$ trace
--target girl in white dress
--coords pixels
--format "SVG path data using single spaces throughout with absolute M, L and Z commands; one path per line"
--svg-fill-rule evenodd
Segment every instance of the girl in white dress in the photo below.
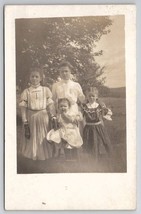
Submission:
M 53 118 L 55 113 L 54 104 L 52 98 L 52 94 L 49 88 L 41 86 L 40 83 L 42 79 L 42 74 L 40 69 L 36 68 L 31 70 L 30 77 L 30 81 L 31 85 L 29 88 L 25 89 L 21 95 L 20 105 L 21 109 L 22 119 L 24 127 L 24 136 L 22 136 L 21 151 L 22 155 L 28 158 L 35 160 L 44 160 L 50 158 L 52 155 L 52 146 L 47 143 L 45 139 L 46 136 L 48 131 L 49 123 L 49 116 Z
M 82 121 L 83 118 L 82 117 L 81 112 L 74 113 L 69 109 L 71 109 L 71 105 L 70 101 L 66 98 L 63 98 L 58 100 L 58 116 L 57 114 L 58 129 L 56 130 L 52 129 L 47 135 L 47 140 L 54 142 L 57 145 L 55 145 L 55 149 L 60 148 L 58 149 L 63 149 L 64 146 L 67 149 L 79 148 L 82 146 L 83 142 L 79 131 L 78 124 L 79 121 Z M 59 156 L 59 154 L 57 150 L 55 156 Z M 59 146 L 57 146 L 58 143 Z M 63 141 L 63 145 L 62 143 Z

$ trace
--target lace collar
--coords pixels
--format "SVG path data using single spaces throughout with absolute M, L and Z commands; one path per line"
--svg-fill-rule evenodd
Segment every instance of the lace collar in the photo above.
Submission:
M 36 85 L 36 86 L 31 84 L 31 86 L 30 87 L 35 89 L 39 87 L 40 85 L 41 84 Z
M 86 104 L 88 108 L 96 108 L 100 105 L 96 102 L 92 103 L 93 104 L 88 103 Z

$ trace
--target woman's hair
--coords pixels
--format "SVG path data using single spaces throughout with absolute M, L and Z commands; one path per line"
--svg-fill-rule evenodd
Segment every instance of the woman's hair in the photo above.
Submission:
M 73 70 L 73 66 L 67 61 L 62 61 L 59 65 L 58 69 L 59 67 L 59 69 L 63 67 L 69 67 L 71 71 Z
M 69 107 L 71 107 L 71 101 L 70 103 L 69 99 L 65 98 L 62 98 L 58 100 L 58 105 L 59 107 L 60 103 L 65 102 L 67 102 Z

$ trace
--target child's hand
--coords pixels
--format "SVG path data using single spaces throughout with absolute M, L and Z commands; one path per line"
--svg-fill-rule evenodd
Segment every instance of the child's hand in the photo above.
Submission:
M 27 123 L 25 124 L 24 125 L 25 135 L 26 139 L 30 139 L 30 128 L 28 123 Z
M 73 119 L 75 120 L 72 122 L 78 126 L 78 120 L 77 119 Z
M 72 123 L 77 125 L 78 127 L 78 121 L 80 120 L 80 116 L 79 115 L 71 116 L 65 113 L 64 114 L 63 112 L 62 117 L 67 123 Z
M 66 121 L 64 122 L 70 123 L 74 122 L 73 121 L 72 117 L 64 112 L 60 115 L 62 115 L 62 118 Z

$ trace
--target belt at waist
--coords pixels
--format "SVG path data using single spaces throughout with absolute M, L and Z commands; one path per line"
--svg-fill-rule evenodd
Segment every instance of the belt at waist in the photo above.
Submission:
M 46 110 L 46 108 L 44 109 L 32 109 L 26 108 L 30 111 L 39 111 Z
M 86 125 L 97 125 L 101 124 L 101 121 L 94 123 L 90 123 L 86 122 Z
M 75 127 L 63 127 L 59 128 L 64 130 L 65 129 L 76 129 L 76 125 Z

